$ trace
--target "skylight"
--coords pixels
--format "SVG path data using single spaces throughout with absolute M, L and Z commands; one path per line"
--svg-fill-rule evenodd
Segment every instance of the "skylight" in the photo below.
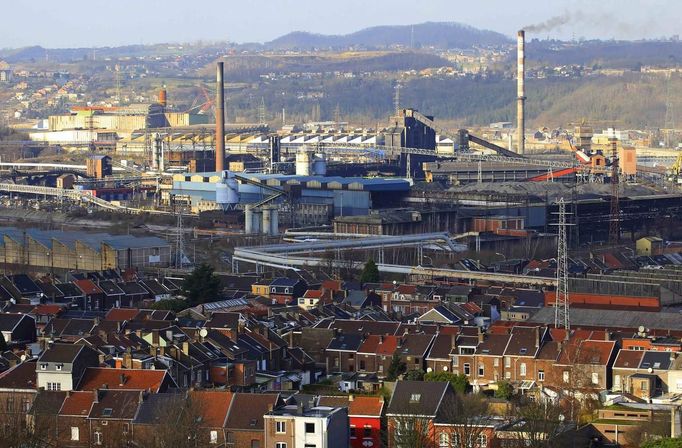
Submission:
M 419 402 L 421 398 L 421 394 L 417 393 L 412 393 L 410 397 L 410 402 L 414 403 L 418 403 Z
M 113 409 L 111 408 L 104 408 L 102 412 L 102 416 L 105 417 L 111 417 L 113 413 Z

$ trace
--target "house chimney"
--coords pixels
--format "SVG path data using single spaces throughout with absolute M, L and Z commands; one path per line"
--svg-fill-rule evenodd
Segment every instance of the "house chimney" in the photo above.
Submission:
M 383 335 L 379 335 L 379 343 L 382 344 L 384 343 L 384 335 L 382 334 Z
M 100 390 L 97 389 L 93 390 L 93 399 L 94 403 L 98 403 L 99 401 L 99 391 Z
M 301 402 L 300 401 L 297 405 L 297 415 L 303 415 L 304 411 L 304 404 Z
M 217 63 L 216 81 L 217 87 L 215 110 L 216 131 L 215 142 L 215 169 L 218 173 L 224 170 L 225 154 L 225 123 L 224 100 L 224 91 L 223 68 L 224 64 L 222 61 Z
M 354 396 L 351 394 L 348 396 L 349 402 L 353 402 L 354 400 Z
M 540 345 L 540 328 L 536 326 L 535 329 L 535 345 L 537 349 Z
M 520 30 L 517 34 L 517 138 L 518 142 L 517 151 L 518 155 L 523 155 L 525 151 L 525 102 L 526 98 L 525 93 L 525 30 Z
M 485 334 L 481 331 L 479 326 L 478 339 L 478 343 L 480 344 L 484 342 L 484 340 Z
M 452 334 L 451 337 L 451 348 L 455 348 L 456 346 L 456 342 L 457 336 L 456 334 Z
M 182 344 L 182 351 L 184 354 L 189 356 L 189 342 L 187 341 L 183 341 Z

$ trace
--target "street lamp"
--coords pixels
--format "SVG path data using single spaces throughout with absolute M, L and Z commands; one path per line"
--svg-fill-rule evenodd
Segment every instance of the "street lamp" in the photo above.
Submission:
M 495 255 L 498 255 L 503 257 L 503 261 L 507 261 L 507 259 L 506 255 L 502 253 L 496 252 Z

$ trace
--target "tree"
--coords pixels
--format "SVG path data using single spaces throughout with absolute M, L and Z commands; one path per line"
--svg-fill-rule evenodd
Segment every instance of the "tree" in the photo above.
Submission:
M 147 430 L 139 431 L 135 437 L 136 445 L 151 448 L 193 448 L 199 446 L 202 418 L 205 405 L 190 394 L 184 393 L 165 397 L 161 405 L 152 410 L 156 423 Z
M 515 426 L 515 430 L 513 436 L 517 447 L 544 448 L 549 448 L 557 446 L 561 446 L 560 441 L 564 425 L 564 419 L 563 412 L 559 404 L 549 400 L 532 400 L 523 398 L 519 401 L 514 411 L 515 416 L 519 421 Z M 567 441 L 569 446 L 574 441 Z
M 506 400 L 510 400 L 514 393 L 514 388 L 509 382 L 505 381 L 498 381 L 497 384 L 497 388 L 494 394 L 495 398 L 498 398 Z
M 405 364 L 397 353 L 392 356 L 391 360 L 391 364 L 389 366 L 387 370 L 387 381 L 395 381 L 400 375 L 406 371 L 406 366 Z
M 364 284 L 365 283 L 374 283 L 379 282 L 380 278 L 379 271 L 377 266 L 373 259 L 370 259 L 366 262 L 360 277 L 360 282 Z
M 424 377 L 425 374 L 423 370 L 419 369 L 411 369 L 406 372 L 404 376 L 405 381 L 406 380 L 417 381 L 423 381 Z
M 656 440 L 648 441 L 641 445 L 642 448 L 682 448 L 682 439 L 678 438 L 662 438 Z
M 454 448 L 468 448 L 480 446 L 479 443 L 480 438 L 486 431 L 489 425 L 488 422 L 489 417 L 488 402 L 482 394 L 477 394 L 456 393 L 445 398 L 441 408 L 443 409 L 441 417 L 442 421 L 447 423 L 449 428 L 448 435 L 450 446 Z
M 456 392 L 461 394 L 465 393 L 469 385 L 468 378 L 463 374 L 456 374 L 448 372 L 441 371 L 425 373 L 424 380 L 426 381 L 449 382 L 452 386 L 455 391 Z
M 213 267 L 205 263 L 202 263 L 194 269 L 190 275 L 186 277 L 182 285 L 182 291 L 187 297 L 189 306 L 193 306 L 217 299 L 220 292 L 220 279 L 214 273 Z
M 188 308 L 188 302 L 182 299 L 170 299 L 166 300 L 162 300 L 154 303 L 149 308 L 156 310 L 166 310 L 175 312 L 179 312 L 187 308 Z
M 654 442 L 670 436 L 670 423 L 671 417 L 669 413 L 665 412 L 655 412 L 650 420 L 642 422 L 626 433 L 626 440 L 630 446 L 643 446 L 648 443 Z

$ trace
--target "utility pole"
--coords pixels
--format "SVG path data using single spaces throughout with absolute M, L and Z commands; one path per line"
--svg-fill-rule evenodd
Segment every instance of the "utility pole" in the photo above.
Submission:
M 259 107 L 259 124 L 265 124 L 266 120 L 266 108 L 265 104 L 264 97 L 262 97 L 261 100 Z
M 559 223 L 557 259 L 557 286 L 555 300 L 555 328 L 564 328 L 570 332 L 569 305 L 568 279 L 567 252 L 567 236 L 566 209 L 563 197 L 558 201 L 559 212 L 558 210 Z
M 177 231 L 176 240 L 176 254 L 175 264 L 176 268 L 183 269 L 184 241 L 184 233 L 182 217 L 182 211 L 180 210 L 177 216 L 177 222 L 176 233 Z

